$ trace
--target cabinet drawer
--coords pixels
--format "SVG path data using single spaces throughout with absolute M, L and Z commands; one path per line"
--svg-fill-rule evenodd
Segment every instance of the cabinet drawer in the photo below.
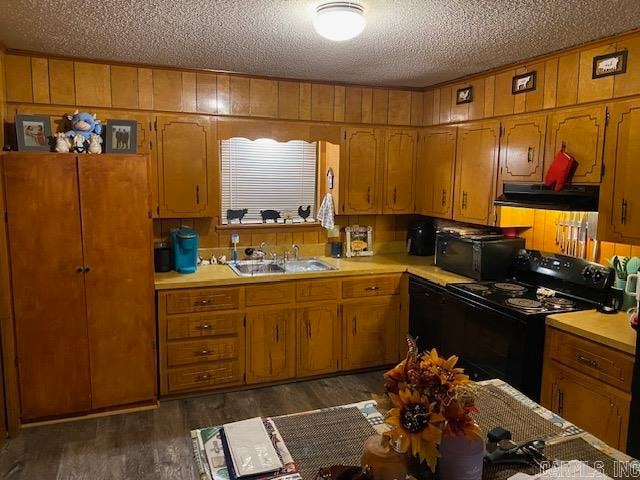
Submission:
M 168 372 L 168 387 L 170 392 L 198 389 L 212 386 L 242 383 L 242 374 L 239 362 L 226 362 L 175 369 Z
M 215 289 L 197 289 L 171 292 L 167 296 L 166 310 L 168 314 L 196 312 L 204 311 L 227 310 L 237 309 L 240 305 L 240 288 L 217 288 Z
M 243 314 L 240 312 L 232 313 L 200 313 L 171 316 L 167 318 L 167 339 L 171 340 L 185 338 L 222 335 L 234 335 L 239 333 L 241 329 Z
M 365 276 L 348 280 L 344 280 L 342 284 L 342 294 L 344 298 L 353 298 L 386 295 L 393 295 L 399 293 L 400 274 L 392 276 Z
M 175 342 L 167 344 L 167 361 L 169 367 L 212 361 L 237 359 L 240 351 L 238 337 L 231 337 L 229 338 L 212 338 L 199 340 Z
M 557 361 L 589 376 L 597 378 L 626 392 L 630 392 L 634 360 L 632 356 L 586 339 L 551 328 L 547 331 L 551 334 L 550 347 L 550 357 Z
M 289 282 L 281 282 L 283 283 L 278 283 L 250 286 L 246 287 L 245 292 L 245 300 L 246 306 L 258 306 L 284 304 L 291 303 L 295 297 L 295 288 L 293 283 Z
M 296 282 L 296 301 L 301 302 L 328 300 L 334 300 L 338 298 L 339 292 L 339 282 L 335 280 L 314 280 L 312 281 L 302 281 Z

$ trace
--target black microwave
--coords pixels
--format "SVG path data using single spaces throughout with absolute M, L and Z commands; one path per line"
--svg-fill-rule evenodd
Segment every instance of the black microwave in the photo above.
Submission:
M 436 238 L 435 265 L 445 270 L 477 280 L 503 280 L 509 277 L 514 259 L 518 251 L 525 248 L 525 240 L 520 238 L 510 238 L 493 235 L 463 236 L 446 232 L 438 232 Z

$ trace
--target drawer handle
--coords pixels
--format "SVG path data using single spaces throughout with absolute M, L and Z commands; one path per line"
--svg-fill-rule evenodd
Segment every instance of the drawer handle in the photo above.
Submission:
M 196 376 L 195 380 L 196 382 L 200 382 L 208 380 L 211 376 L 208 374 L 204 374 Z
M 380 289 L 380 287 L 378 286 L 369 286 L 371 287 L 366 287 L 365 290 L 370 291 L 376 291 Z
M 196 327 L 199 330 L 206 330 L 211 329 L 211 325 L 209 324 L 201 324 Z
M 589 358 L 579 354 L 576 357 L 577 361 L 591 367 L 596 369 L 600 369 L 600 367 L 599 363 L 595 360 Z
M 203 306 L 208 305 L 212 303 L 212 301 L 208 299 L 199 299 L 201 300 L 196 300 L 194 303 L 195 306 Z
M 194 355 L 197 356 L 205 356 L 214 353 L 206 349 L 202 349 L 204 350 L 194 352 Z

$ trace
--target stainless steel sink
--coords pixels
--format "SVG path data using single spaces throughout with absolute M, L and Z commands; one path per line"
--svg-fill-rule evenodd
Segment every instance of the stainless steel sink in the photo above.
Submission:
M 229 266 L 238 276 L 260 276 L 265 275 L 312 272 L 318 272 L 336 270 L 336 268 L 316 258 L 309 258 L 307 259 L 292 260 L 285 262 L 275 262 L 271 260 L 242 260 L 235 263 L 230 263 Z

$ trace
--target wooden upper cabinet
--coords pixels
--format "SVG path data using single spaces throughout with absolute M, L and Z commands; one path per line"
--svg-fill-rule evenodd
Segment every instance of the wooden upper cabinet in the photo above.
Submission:
M 493 121 L 487 121 L 462 125 L 458 129 L 456 156 L 455 197 L 453 212 L 455 220 L 479 224 L 488 224 L 492 223 L 493 202 L 495 195 L 496 178 L 498 159 L 500 128 L 499 122 Z
M 400 310 L 400 304 L 398 296 L 389 296 L 385 297 L 370 298 L 365 301 L 361 301 L 344 304 L 342 317 L 344 342 L 342 368 L 346 370 L 389 364 L 397 361 L 399 344 L 398 337 Z
M 442 128 L 430 128 L 421 132 L 421 140 L 417 162 L 415 191 L 416 201 L 416 213 L 443 218 L 452 218 L 452 200 L 453 194 L 457 127 L 444 127 Z
M 159 199 L 159 207 L 158 216 L 162 218 L 206 217 L 214 216 L 215 206 L 213 183 L 215 157 L 218 150 L 216 139 L 214 121 L 202 116 L 163 115 L 158 117 L 156 126 Z
M 270 310 L 264 309 L 246 314 L 246 379 L 248 384 L 287 379 L 295 376 L 295 309 L 287 308 Z
M 418 134 L 417 130 L 401 129 L 387 129 L 385 137 L 384 187 L 384 200 L 383 213 L 393 213 L 397 214 L 414 213 L 414 177 Z
M 8 224 L 8 241 L 11 255 L 12 286 L 21 409 L 22 420 L 89 411 L 91 407 L 91 396 L 83 267 L 82 234 L 75 155 L 67 154 L 20 153 L 5 156 L 3 160 Z M 109 239 L 116 232 L 108 232 Z M 33 264 L 37 257 L 37 269 Z M 38 234 L 33 233 L 37 225 Z
M 600 194 L 599 217 L 599 239 L 607 241 L 629 244 L 640 244 L 640 194 L 637 177 L 640 154 L 640 100 L 625 101 L 610 105 L 610 118 L 608 127 L 604 161 L 606 167 Z
M 606 108 L 603 104 L 557 111 L 549 115 L 547 134 L 545 160 L 545 172 L 548 170 L 557 152 L 564 148 L 566 152 L 574 158 L 578 165 L 571 179 L 571 183 L 600 183 L 602 172 L 602 161 L 606 120 Z
M 379 188 L 379 174 L 380 164 L 384 151 L 384 131 L 371 128 L 346 128 L 343 143 L 343 179 L 341 183 L 343 187 L 344 199 L 340 213 L 347 214 L 373 214 L 380 213 Z
M 147 157 L 142 155 L 78 155 L 79 186 L 83 234 L 84 259 L 87 270 L 85 277 L 90 359 L 92 403 L 94 409 L 153 400 L 156 394 L 155 350 L 155 320 L 153 282 L 152 239 L 152 221 L 149 217 L 149 196 Z M 113 247 L 117 237 L 117 248 Z
M 500 144 L 500 177 L 503 182 L 539 182 L 543 180 L 545 138 L 546 130 L 546 115 L 526 115 L 508 119 L 503 122 L 503 129 Z
M 326 303 L 321 305 L 315 305 L 297 310 L 297 377 L 318 375 L 337 371 L 340 354 L 340 328 L 337 304 Z

